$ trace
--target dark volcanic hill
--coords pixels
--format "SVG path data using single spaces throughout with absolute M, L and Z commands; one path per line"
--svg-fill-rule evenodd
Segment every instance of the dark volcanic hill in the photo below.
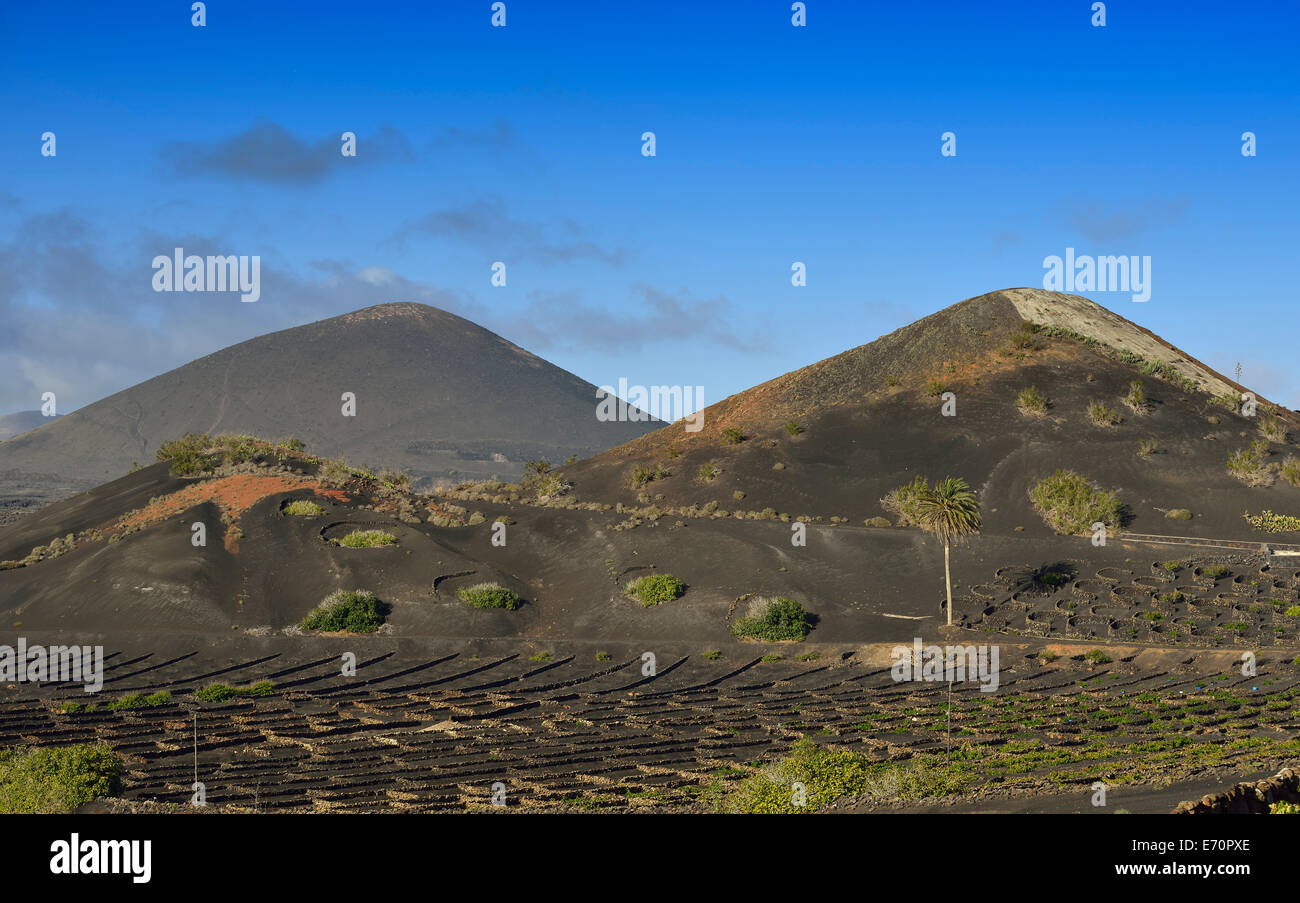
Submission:
M 1018 288 L 972 298 L 871 343 L 724 400 L 705 411 L 705 429 L 691 435 L 677 423 L 524 484 L 475 483 L 424 496 L 358 474 L 331 484 L 312 458 L 266 446 L 255 462 L 181 477 L 156 464 L 36 512 L 0 533 L 0 622 L 32 630 L 229 636 L 236 631 L 298 643 L 294 625 L 333 589 L 368 588 L 394 607 L 389 628 L 395 637 L 460 644 L 479 641 L 693 644 L 732 644 L 729 621 L 749 593 L 799 599 L 816 617 L 814 641 L 852 643 L 906 640 L 943 613 L 942 546 L 914 527 L 880 526 L 882 495 L 916 477 L 963 476 L 980 494 L 983 534 L 954 556 L 955 609 L 972 625 L 1017 588 L 1015 573 L 1068 561 L 1082 578 L 1062 592 L 1078 592 L 1107 630 L 1114 619 L 1094 574 L 1141 576 L 1175 555 L 1220 556 L 1223 545 L 1175 548 L 1133 535 L 1145 533 L 1230 541 L 1300 543 L 1300 534 L 1259 534 L 1241 517 L 1246 511 L 1300 514 L 1300 491 L 1275 469 L 1293 453 L 1294 414 L 1264 437 L 1265 414 L 1250 418 L 1214 400 L 1241 388 L 1140 328 L 1084 298 Z M 1072 469 L 1117 494 L 1131 515 L 1127 531 L 1102 549 L 1080 536 L 1057 536 L 1033 509 L 1028 489 L 1059 468 Z M 689 587 L 681 598 L 648 609 L 622 594 L 625 580 L 655 571 L 672 573 Z M 480 611 L 458 601 L 457 590 L 484 581 L 500 582 L 526 601 L 518 611 Z M 1271 480 L 1249 487 L 1227 471 L 1228 454 L 1262 441 Z M 1270 595 L 1241 603 L 1252 619 L 1294 598 L 1288 575 L 1238 586 Z M 390 308 L 359 314 L 377 355 L 398 353 L 377 340 L 417 329 L 390 329 Z M 306 391 L 310 406 L 332 409 L 336 393 L 357 384 L 360 405 L 377 389 L 352 370 L 353 380 Z M 395 543 L 379 548 L 343 548 L 341 536 L 370 528 L 391 532 Z M 1021 413 L 1015 396 L 1034 385 L 1051 401 L 1039 417 Z M 1178 570 L 1186 596 L 1220 591 L 1189 567 Z M 1085 640 L 1087 625 L 1068 614 L 1063 599 L 1061 635 Z M 1119 424 L 1099 426 L 1088 413 L 1094 401 L 1119 412 Z M 502 353 L 553 375 L 546 365 L 495 338 Z M 311 516 L 288 515 L 285 502 L 315 500 L 323 509 Z M 1169 613 L 1206 634 L 1200 609 Z M 1114 596 L 1135 612 L 1131 595 L 1155 591 L 1137 582 Z M 1145 387 L 1140 412 L 1123 403 L 1135 380 Z M 808 521 L 807 545 L 792 544 L 792 520 Z M 427 309 L 402 307 L 395 316 L 427 323 Z M 206 547 L 190 544 L 195 522 L 208 528 Z M 1258 629 L 1300 632 L 1300 619 Z M 955 397 L 955 416 L 943 416 L 943 395 Z M 237 361 L 229 361 L 235 386 L 246 386 Z M 1176 508 L 1192 512 L 1185 521 L 1165 517 Z
M 98 483 L 125 474 L 134 463 L 150 464 L 160 443 L 190 431 L 301 438 L 314 453 L 362 464 L 408 470 L 418 481 L 519 476 L 525 460 L 540 458 L 556 461 L 593 454 L 642 433 L 654 424 L 597 422 L 595 387 L 469 321 L 431 306 L 394 302 L 263 336 L 222 350 L 85 407 L 41 429 L 0 444 L 0 473 L 36 473 Z M 343 392 L 356 394 L 356 417 L 341 416 Z
M 1258 539 L 1241 517 L 1245 510 L 1291 511 L 1300 506 L 1300 490 L 1277 478 L 1267 486 L 1248 487 L 1227 472 L 1226 456 L 1260 438 L 1267 400 L 1260 397 L 1260 417 L 1246 417 L 1216 399 L 1245 389 L 1135 324 L 1083 297 L 1023 288 L 998 291 L 968 299 L 869 343 L 722 400 L 705 410 L 703 429 L 691 434 L 675 423 L 566 469 L 577 498 L 643 506 L 649 501 L 662 507 L 711 505 L 732 517 L 753 517 L 763 512 L 862 522 L 886 514 L 878 500 L 919 474 L 931 479 L 960 475 L 982 494 L 986 531 L 1049 533 L 1028 500 L 1029 487 L 1058 468 L 1074 469 L 1113 491 L 1130 507 L 1133 531 Z M 1045 416 L 1026 416 L 1016 406 L 1017 394 L 1034 385 L 1052 402 Z M 1088 410 L 1099 401 L 1124 418 L 1117 426 L 1097 426 Z M 1141 382 L 1149 404 L 1140 413 L 1123 404 L 1134 379 Z M 1274 467 L 1297 449 L 1289 439 L 1268 442 Z M 636 468 L 659 468 L 664 474 L 634 489 Z M 944 416 L 942 392 L 955 394 L 954 416 Z M 1171 509 L 1192 509 L 1192 521 L 1166 519 Z M 1298 422 L 1293 412 L 1278 408 L 1285 426 L 1294 432 Z M 1139 442 L 1155 439 L 1155 453 L 1139 455 Z
M 51 422 L 52 418 L 46 418 L 38 409 L 29 411 L 22 411 L 0 416 L 0 441 L 3 441 Z

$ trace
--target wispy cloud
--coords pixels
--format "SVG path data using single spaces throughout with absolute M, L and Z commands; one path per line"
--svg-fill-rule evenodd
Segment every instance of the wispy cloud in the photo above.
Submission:
M 357 135 L 357 156 L 343 157 L 341 133 L 315 139 L 301 138 L 274 122 L 261 122 L 234 136 L 214 142 L 171 142 L 162 150 L 162 161 L 176 174 L 187 176 L 216 175 L 236 179 L 276 183 L 306 185 L 320 182 L 332 172 L 344 166 L 365 166 L 414 158 L 410 142 L 402 132 L 391 126 L 384 126 L 372 135 Z
M 486 312 L 471 299 L 383 268 L 330 259 L 315 260 L 299 273 L 270 258 L 262 260 L 262 301 L 243 305 L 233 293 L 161 294 L 151 291 L 152 257 L 178 246 L 193 254 L 259 253 L 254 249 L 237 248 L 220 236 L 138 234 L 113 250 L 95 244 L 96 231 L 77 215 L 67 210 L 21 217 L 9 238 L 0 237 L 0 368 L 0 412 L 39 407 L 41 393 L 54 390 L 64 413 L 224 347 L 265 333 L 391 301 L 416 301 L 482 321 Z
M 1068 210 L 1067 217 L 1070 226 L 1077 230 L 1088 240 L 1099 244 L 1126 240 L 1147 229 L 1174 223 L 1181 219 L 1191 203 L 1187 196 L 1164 200 L 1150 200 L 1126 206 L 1120 209 L 1105 208 L 1093 201 L 1075 205 Z
M 598 348 L 605 351 L 630 351 L 661 343 L 703 340 L 716 346 L 742 352 L 766 351 L 771 346 L 753 321 L 741 325 L 743 319 L 733 303 L 724 297 L 697 299 L 688 291 L 668 292 L 646 284 L 637 284 L 632 290 L 633 302 L 621 308 L 615 313 L 583 303 L 576 293 L 532 293 L 529 306 L 521 316 L 504 324 L 505 332 L 521 344 L 539 351 L 574 350 Z
M 500 199 L 480 200 L 437 211 L 408 223 L 394 235 L 393 240 L 400 244 L 416 236 L 427 236 L 463 242 L 499 258 L 528 259 L 549 263 L 563 263 L 585 260 L 621 267 L 631 254 L 626 249 L 605 247 L 591 239 L 579 224 L 569 219 L 556 219 L 545 223 L 513 217 Z
M 453 126 L 445 126 L 429 143 L 430 148 L 436 150 L 465 147 L 472 148 L 508 148 L 516 145 L 517 137 L 509 123 L 504 120 L 498 120 L 490 126 L 480 129 L 470 129 Z

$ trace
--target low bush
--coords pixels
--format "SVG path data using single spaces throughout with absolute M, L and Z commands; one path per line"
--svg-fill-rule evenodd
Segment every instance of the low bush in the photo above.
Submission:
M 639 488 L 644 485 L 655 480 L 662 479 L 670 475 L 669 471 L 657 464 L 651 465 L 634 465 L 629 481 L 632 489 Z
M 1274 467 L 1268 460 L 1269 452 L 1268 443 L 1263 440 L 1256 440 L 1247 448 L 1230 453 L 1227 463 L 1228 472 L 1249 486 L 1267 486 L 1272 484 L 1275 478 Z
M 171 700 L 171 694 L 167 691 L 160 691 L 152 694 L 136 693 L 129 694 L 107 704 L 108 709 L 116 711 L 154 707 L 168 704 Z
M 1212 404 L 1230 411 L 1238 412 L 1241 401 L 1235 393 L 1229 392 L 1214 397 L 1211 401 Z
M 299 516 L 319 516 L 325 513 L 324 507 L 310 500 L 295 500 L 288 503 L 284 509 L 284 513 L 288 515 Z
M 338 541 L 339 545 L 349 548 L 365 548 L 385 546 L 398 542 L 396 536 L 385 531 L 379 530 L 358 530 L 348 534 Z
M 1095 487 L 1084 475 L 1068 470 L 1057 470 L 1053 475 L 1042 480 L 1030 490 L 1029 497 L 1044 520 L 1058 533 L 1065 535 L 1083 535 L 1091 532 L 1095 523 L 1103 523 L 1110 529 L 1120 527 L 1122 518 L 1122 507 L 1115 493 Z
M 60 747 L 31 747 L 0 750 L 0 814 L 46 814 L 67 812 L 98 798 L 114 795 L 120 791 L 123 766 L 117 754 L 106 744 L 77 744 Z
M 1124 400 L 1126 405 L 1135 413 L 1140 414 L 1145 413 L 1148 405 L 1144 389 L 1143 384 L 1140 380 L 1133 380 L 1130 384 L 1130 391 Z
M 1261 434 L 1267 441 L 1280 444 L 1287 442 L 1289 435 L 1285 421 L 1274 413 L 1269 413 L 1259 418 L 1259 430 Z
M 1099 401 L 1093 401 L 1089 407 L 1089 415 L 1094 424 L 1107 428 L 1119 425 L 1122 421 L 1121 415 L 1114 409 Z
M 722 438 L 725 443 L 731 445 L 737 445 L 744 441 L 746 437 L 741 429 L 737 427 L 727 427 L 722 432 Z
M 388 607 L 372 593 L 364 590 L 338 590 L 331 594 L 300 623 L 303 629 L 311 630 L 357 633 L 373 633 L 383 624 Z
M 970 779 L 955 773 L 938 760 L 918 755 L 904 763 L 877 761 L 862 753 L 844 749 L 825 749 L 806 737 L 794 742 L 789 755 L 768 768 L 741 781 L 721 797 L 719 808 L 726 812 L 741 814 L 809 813 L 817 811 L 846 796 L 871 804 L 901 803 L 945 796 L 960 792 Z M 802 796 L 791 793 L 795 784 L 803 788 Z
M 1300 487 L 1300 458 L 1293 456 L 1287 456 L 1282 462 L 1280 466 L 1280 472 L 1282 477 L 1291 485 L 1295 487 Z
M 643 606 L 650 607 L 678 598 L 685 592 L 686 586 L 682 581 L 670 574 L 654 574 L 640 577 L 628 582 L 624 588 L 625 594 L 640 601 Z
M 1009 341 L 1012 348 L 1022 350 L 1029 350 L 1037 347 L 1036 337 L 1042 328 L 1038 325 L 1029 321 L 1022 321 L 1021 325 L 1012 331 L 1009 335 Z
M 810 630 L 809 614 L 799 602 L 785 597 L 769 598 L 759 597 L 750 601 L 746 615 L 735 622 L 732 627 L 732 632 L 735 636 L 772 642 L 785 641 L 803 641 Z
M 274 690 L 274 682 L 267 680 L 262 680 L 248 686 L 233 686 L 222 683 L 214 683 L 195 691 L 195 696 L 202 701 L 210 703 L 220 703 L 235 698 L 259 697 L 271 695 Z
M 1188 509 L 1171 509 L 1165 512 L 1165 518 L 1186 521 L 1193 519 L 1193 513 Z
M 900 526 L 918 525 L 920 521 L 919 504 L 928 491 L 928 483 L 923 476 L 917 475 L 911 482 L 893 490 L 880 500 L 881 506 L 889 513 L 893 515 Z
M 510 589 L 494 582 L 486 582 L 467 587 L 458 588 L 457 595 L 460 600 L 478 609 L 490 609 L 499 608 L 511 611 L 515 610 L 521 605 L 521 601 L 516 593 Z
M 342 487 L 354 478 L 353 470 L 344 461 L 335 459 L 324 459 L 318 466 L 316 474 L 318 480 L 325 486 L 335 488 Z
M 1252 527 L 1267 533 L 1300 532 L 1300 516 L 1278 514 L 1270 510 L 1266 509 L 1256 515 L 1248 513 L 1242 515 Z
M 1042 416 L 1046 414 L 1050 404 L 1046 396 L 1035 386 L 1030 386 L 1020 391 L 1016 399 L 1016 406 L 1022 413 L 1032 416 Z

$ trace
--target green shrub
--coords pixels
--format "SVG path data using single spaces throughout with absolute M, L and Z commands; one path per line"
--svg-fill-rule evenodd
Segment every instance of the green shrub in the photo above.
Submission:
M 655 480 L 664 478 L 670 475 L 669 471 L 657 464 L 651 465 L 636 465 L 633 469 L 630 480 L 631 487 L 635 489 Z
M 1089 416 L 1096 425 L 1109 428 L 1118 425 L 1122 422 L 1122 418 L 1116 410 L 1099 401 L 1093 401 L 1089 407 Z
M 1280 468 L 1280 472 L 1284 479 L 1291 485 L 1295 487 L 1300 487 L 1300 458 L 1293 456 L 1288 456 L 1282 462 Z
M 947 384 L 938 379 L 932 379 L 927 382 L 926 389 L 926 395 L 933 397 L 938 397 L 948 390 Z
M 1286 424 L 1281 418 L 1274 413 L 1269 413 L 1259 419 L 1259 431 L 1267 441 L 1280 444 L 1287 442 L 1289 436 Z
M 43 814 L 67 812 L 95 799 L 115 794 L 120 791 L 123 767 L 118 757 L 107 744 L 78 744 L 61 747 L 35 747 L 0 750 L 0 814 Z
M 1215 579 L 1231 576 L 1232 572 L 1228 567 L 1221 565 L 1211 565 L 1201 568 L 1201 575 Z
M 299 516 L 319 516 L 325 513 L 324 507 L 317 503 L 309 500 L 295 500 L 288 503 L 284 509 L 284 513 L 288 515 Z
M 344 461 L 336 459 L 327 459 L 320 462 L 316 474 L 318 480 L 325 486 L 337 488 L 345 485 L 354 478 L 353 470 Z
M 640 601 L 643 606 L 650 607 L 678 598 L 685 592 L 686 586 L 682 581 L 670 574 L 654 574 L 640 577 L 628 582 L 624 588 L 625 594 Z
M 1284 612 L 1285 615 L 1291 617 L 1300 617 L 1300 605 L 1291 605 Z
M 711 661 L 721 660 L 722 656 L 722 652 L 719 650 L 711 650 L 704 652 L 702 657 L 706 660 Z
M 902 526 L 915 525 L 920 523 L 919 503 L 925 496 L 928 490 L 928 484 L 924 476 L 918 475 L 909 483 L 892 490 L 880 500 L 881 506 L 896 518 L 898 524 Z
M 792 436 L 798 435 L 804 431 L 804 428 L 794 420 L 790 420 L 785 424 L 785 428 L 788 434 Z
M 520 607 L 521 601 L 516 593 L 510 589 L 493 582 L 486 582 L 467 587 L 458 588 L 457 595 L 460 600 L 476 608 L 481 609 L 501 608 L 512 611 Z
M 1244 518 L 1255 529 L 1270 533 L 1293 532 L 1300 532 L 1300 517 L 1278 514 L 1270 510 L 1266 509 L 1257 515 L 1243 514 Z
M 1193 519 L 1193 513 L 1188 509 L 1171 509 L 1165 512 L 1165 518 L 1186 521 Z
M 1162 566 L 1165 570 L 1171 572 L 1176 572 L 1184 566 L 1181 561 L 1167 561 L 1162 564 Z
M 383 624 L 388 607 L 372 593 L 364 590 L 338 590 L 326 597 L 320 605 L 306 616 L 301 624 L 302 628 L 310 630 L 357 633 L 373 633 Z
M 1247 448 L 1232 452 L 1229 456 L 1227 466 L 1229 472 L 1248 486 L 1270 486 L 1275 479 L 1273 466 L 1267 459 L 1270 454 L 1267 441 L 1257 439 Z
M 722 432 L 722 438 L 725 443 L 731 445 L 736 445 L 741 443 L 746 438 L 741 429 L 737 427 L 727 427 Z
M 1240 402 L 1238 397 L 1235 393 L 1227 392 L 1214 397 L 1211 401 L 1212 404 L 1230 411 L 1238 412 Z
M 886 528 L 891 527 L 892 523 L 886 518 L 878 516 L 874 516 L 865 520 L 864 521 L 864 525 L 869 527 Z
M 215 441 L 205 433 L 186 433 L 182 438 L 163 442 L 155 454 L 158 462 L 171 461 L 170 476 L 199 476 L 214 471 L 215 465 L 211 452 Z
M 1147 401 L 1144 389 L 1143 384 L 1140 380 L 1133 380 L 1130 384 L 1130 390 L 1128 394 L 1124 399 L 1127 406 L 1136 413 L 1140 414 L 1145 412 L 1147 408 Z
M 287 450 L 297 452 L 302 452 L 306 449 L 303 441 L 296 437 L 290 437 L 280 442 L 279 446 Z
M 875 804 L 909 802 L 959 793 L 969 779 L 953 773 L 938 760 L 918 755 L 905 763 L 881 762 L 855 751 L 823 748 L 808 738 L 802 738 L 792 746 L 790 754 L 770 767 L 739 782 L 722 799 L 720 808 L 727 812 L 742 814 L 766 814 L 815 812 L 842 798 L 849 797 Z M 804 788 L 802 806 L 796 804 L 796 796 L 792 789 L 796 783 Z
M 1076 472 L 1058 469 L 1055 474 L 1042 480 L 1030 490 L 1029 496 L 1044 521 L 1060 535 L 1083 535 L 1091 532 L 1093 524 L 1099 522 L 1112 529 L 1121 524 L 1122 507 L 1115 493 L 1097 488 L 1084 476 Z
M 712 482 L 720 473 L 719 468 L 712 462 L 705 462 L 698 467 L 697 478 L 702 482 Z
M 406 473 L 389 469 L 382 469 L 378 475 L 378 481 L 387 488 L 402 491 L 409 490 L 410 486 L 410 476 Z
M 1019 391 L 1016 400 L 1016 406 L 1022 413 L 1033 416 L 1041 416 L 1046 414 L 1050 404 L 1046 396 L 1035 386 L 1031 386 Z
M 339 545 L 350 548 L 364 548 L 384 546 L 398 542 L 396 536 L 385 531 L 379 530 L 358 530 L 350 533 L 338 541 Z
M 805 639 L 810 629 L 808 613 L 800 603 L 785 597 L 769 598 L 759 597 L 751 600 L 746 615 L 735 622 L 732 627 L 732 633 L 738 637 L 745 637 L 772 642 L 783 641 L 801 641 Z
M 115 711 L 137 709 L 165 705 L 171 702 L 171 694 L 167 691 L 160 691 L 152 694 L 137 693 L 129 694 L 107 704 L 107 708 Z
M 1157 440 L 1153 437 L 1141 440 L 1139 440 L 1138 447 L 1138 454 L 1141 456 L 1148 456 L 1154 454 L 1158 448 Z
M 222 462 L 226 465 L 235 465 L 244 464 L 252 461 L 256 455 L 255 437 L 240 434 L 230 435 L 217 436 L 214 440 L 222 455 Z
M 1284 801 L 1279 801 L 1270 804 L 1269 814 L 1295 814 L 1300 815 L 1300 803 L 1296 803 Z
M 1009 334 L 1009 341 L 1013 349 L 1028 350 L 1037 347 L 1036 335 L 1042 327 L 1030 321 L 1022 321 L 1021 325 Z
M 1110 663 L 1112 660 L 1104 651 L 1097 649 L 1093 649 L 1084 654 L 1083 659 L 1090 664 L 1097 665 Z
M 274 682 L 267 680 L 263 680 L 245 687 L 233 686 L 222 683 L 214 683 L 195 691 L 195 696 L 202 701 L 212 703 L 220 703 L 236 698 L 269 696 L 274 690 Z
M 547 475 L 536 481 L 535 485 L 538 501 L 545 501 L 563 496 L 572 488 L 572 484 L 564 479 L 560 474 L 553 473 Z M 662 470 L 661 475 L 666 476 L 669 472 Z
M 156 453 L 156 461 L 161 462 L 175 459 L 180 455 L 188 453 L 199 454 L 207 453 L 214 445 L 212 438 L 206 434 L 191 432 L 178 439 L 165 441 L 161 444 Z

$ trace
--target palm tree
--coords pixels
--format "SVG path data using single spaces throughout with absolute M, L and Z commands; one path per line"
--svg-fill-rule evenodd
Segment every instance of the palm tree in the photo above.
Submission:
M 950 566 L 950 548 L 952 543 L 979 532 L 981 520 L 979 505 L 976 495 L 967 482 L 960 478 L 948 477 L 931 487 L 927 486 L 918 496 L 916 506 L 919 517 L 919 525 L 925 530 L 939 537 L 944 543 L 947 598 L 947 624 L 951 627 L 953 609 Z

